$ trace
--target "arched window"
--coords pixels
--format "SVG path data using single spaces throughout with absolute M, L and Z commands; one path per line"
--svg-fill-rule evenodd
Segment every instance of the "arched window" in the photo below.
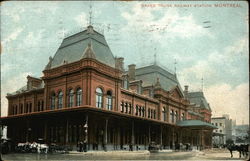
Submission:
M 170 114 L 171 122 L 174 123 L 174 111 L 172 109 Z
M 30 103 L 29 106 L 29 111 L 31 114 L 32 110 L 32 103 Z
M 23 111 L 23 104 L 20 104 L 20 112 L 22 115 Z
M 40 101 L 38 101 L 38 107 L 37 111 L 40 111 Z
M 128 113 L 128 109 L 129 111 L 128 107 L 128 103 L 126 101 L 125 106 L 125 113 Z
M 96 107 L 101 108 L 103 107 L 103 92 L 101 88 L 96 88 Z
M 25 113 L 28 113 L 29 109 L 29 103 L 26 103 Z
M 18 114 L 18 106 L 16 104 L 15 110 L 15 114 Z
M 179 121 L 178 120 L 178 113 L 179 112 L 175 111 L 175 122 Z
M 186 120 L 185 119 L 185 114 L 183 112 L 181 117 L 182 121 Z
M 141 112 L 141 106 L 139 106 L 139 115 L 140 117 L 142 113 Z
M 123 85 L 124 89 L 128 89 L 128 79 L 126 77 L 123 81 Z
M 41 104 L 41 111 L 45 110 L 44 109 L 44 101 L 42 99 Z
M 63 92 L 61 90 L 58 94 L 58 109 L 62 108 L 63 106 Z
M 132 106 L 130 102 L 129 105 L 129 114 L 132 114 Z
M 81 106 L 82 104 L 82 89 L 80 88 L 77 89 L 76 97 L 77 99 L 76 106 Z
M 68 107 L 73 107 L 74 103 L 74 93 L 73 89 L 70 89 L 68 95 Z
M 53 110 L 55 109 L 55 101 L 56 97 L 54 91 L 51 96 L 51 102 L 50 109 Z
M 138 113 L 138 105 L 136 105 L 136 112 L 135 114 L 137 117 Z
M 111 91 L 107 91 L 106 105 L 106 107 L 108 110 L 112 110 L 112 92 Z
M 124 112 L 124 102 L 122 100 L 121 105 L 120 107 L 121 109 L 120 108 L 121 112 Z
M 166 121 L 166 111 L 164 106 L 162 109 L 162 121 Z

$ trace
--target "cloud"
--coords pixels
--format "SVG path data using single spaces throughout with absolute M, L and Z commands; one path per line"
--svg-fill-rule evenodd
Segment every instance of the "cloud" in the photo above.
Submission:
M 86 16 L 86 15 L 83 11 L 81 14 L 77 15 L 74 19 L 77 23 L 78 25 L 82 27 L 87 25 L 87 21 L 88 23 Z
M 28 72 L 23 72 L 25 73 L 20 73 L 20 74 L 16 76 L 11 78 L 11 81 L 6 80 L 2 80 L 1 85 L 2 86 L 1 93 L 1 104 L 2 116 L 6 116 L 7 115 L 8 101 L 6 97 L 7 93 L 12 93 L 19 89 L 25 85 L 26 85 L 26 78 L 28 75 L 32 75 L 32 73 Z
M 177 37 L 186 39 L 187 38 L 203 36 L 213 36 L 208 30 L 204 29 L 202 25 L 198 25 L 192 14 L 186 15 L 184 16 L 180 15 L 178 8 L 170 8 L 167 10 L 163 10 L 160 7 L 156 8 L 146 8 L 141 6 L 141 3 L 136 3 L 130 11 L 123 11 L 121 14 L 123 18 L 127 21 L 127 25 L 124 26 L 122 30 L 125 31 L 131 31 L 131 29 L 140 29 L 140 32 L 150 34 L 150 37 L 154 37 L 157 40 L 163 37 L 163 33 L 165 38 L 175 38 Z M 155 14 L 164 14 L 161 16 Z
M 239 75 L 245 71 L 249 68 L 245 65 L 248 59 L 248 55 L 246 54 L 249 49 L 248 44 L 248 39 L 245 37 L 237 40 L 231 43 L 231 45 L 225 47 L 220 50 L 215 50 L 208 54 L 207 58 L 200 60 L 194 60 L 198 58 L 194 58 L 193 63 L 190 59 L 189 61 L 191 65 L 183 69 L 178 73 L 181 83 L 193 85 L 195 90 L 201 89 L 201 80 L 202 76 L 206 80 L 207 77 L 207 87 L 217 82 L 221 82 L 226 79 L 227 81 L 235 79 L 237 80 L 238 77 L 243 77 Z
M 246 123 L 250 122 L 249 121 L 249 85 L 248 83 L 244 83 L 239 85 L 235 87 L 232 87 L 231 85 L 223 83 L 224 84 L 220 84 L 216 85 L 210 87 L 205 90 L 205 95 L 208 101 L 209 102 L 213 112 L 212 111 L 213 116 L 221 116 L 224 114 L 229 114 L 231 118 L 236 119 L 238 123 L 242 124 L 242 119 Z
M 226 56 L 232 56 L 236 55 L 243 54 L 248 56 L 249 50 L 249 39 L 246 35 L 246 37 L 243 37 L 234 42 L 231 46 L 228 46 L 225 50 Z
M 181 83 L 181 84 L 186 85 L 192 85 L 191 90 L 197 91 L 195 90 L 201 90 L 202 83 L 201 79 L 205 77 L 208 78 L 213 78 L 216 72 L 209 62 L 204 60 L 199 60 L 201 61 L 198 61 L 193 65 L 189 67 L 187 67 L 182 70 L 178 73 L 178 77 Z
M 23 30 L 23 28 L 19 28 L 21 27 L 17 28 L 5 38 L 3 39 L 2 44 L 5 45 L 5 44 L 17 39 L 17 38 Z

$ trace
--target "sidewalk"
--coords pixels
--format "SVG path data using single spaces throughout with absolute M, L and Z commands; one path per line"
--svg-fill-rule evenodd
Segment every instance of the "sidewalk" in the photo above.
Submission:
M 76 154 L 83 155 L 148 155 L 151 153 L 147 150 L 132 151 L 118 150 L 113 150 L 111 151 L 91 151 L 83 152 L 73 151 L 69 151 L 69 153 L 67 154 L 78 155 Z M 163 150 L 159 150 L 158 154 L 159 153 L 169 153 L 174 152 L 173 150 L 165 149 Z
M 83 152 L 73 151 L 69 151 L 69 154 L 76 155 L 74 154 L 85 155 L 148 155 L 151 153 L 147 150 L 133 151 L 125 151 L 119 150 L 115 151 L 116 150 L 112 151 L 91 151 Z

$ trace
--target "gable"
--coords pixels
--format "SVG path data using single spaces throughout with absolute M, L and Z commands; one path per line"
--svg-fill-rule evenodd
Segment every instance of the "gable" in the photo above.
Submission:
M 176 87 L 171 90 L 170 91 L 170 95 L 176 98 L 184 98 L 184 97 L 181 91 L 177 85 Z

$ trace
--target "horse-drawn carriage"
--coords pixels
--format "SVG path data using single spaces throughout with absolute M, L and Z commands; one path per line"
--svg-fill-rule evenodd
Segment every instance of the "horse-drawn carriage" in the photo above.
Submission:
M 247 157 L 249 154 L 249 144 L 243 144 L 237 145 L 233 144 L 229 144 L 228 146 L 227 144 L 227 148 L 230 152 L 232 158 L 233 156 L 232 152 L 234 151 L 238 151 L 239 153 L 239 155 L 240 159 L 243 154 L 243 157 Z

